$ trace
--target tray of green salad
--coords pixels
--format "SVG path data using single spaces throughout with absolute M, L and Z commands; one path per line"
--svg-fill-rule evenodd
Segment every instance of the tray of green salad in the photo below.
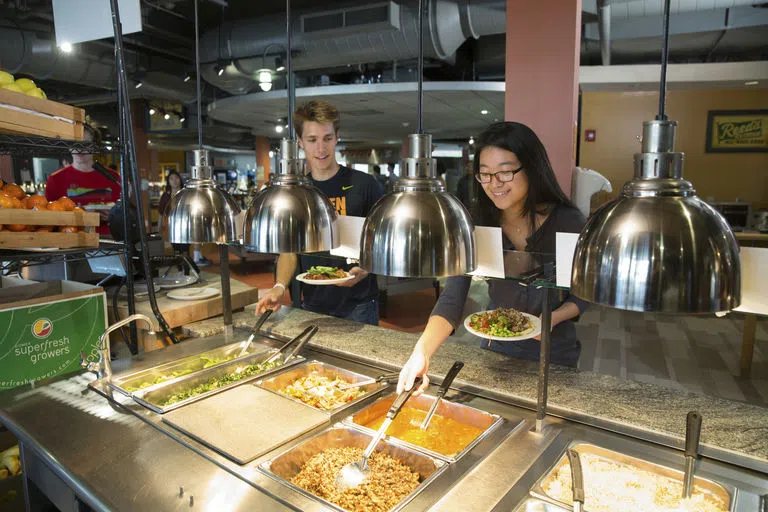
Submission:
M 172 382 L 188 375 L 214 367 L 238 358 L 245 341 L 230 344 L 136 372 L 114 375 L 109 383 L 110 387 L 128 396 L 138 391 L 152 389 L 168 382 Z M 251 343 L 240 359 L 264 353 L 271 349 L 266 345 Z
M 252 380 L 269 375 L 277 370 L 292 366 L 305 360 L 300 356 L 294 356 L 289 362 L 284 362 L 281 356 L 274 361 L 267 361 L 279 351 L 273 349 L 266 352 L 232 360 L 204 370 L 149 388 L 138 390 L 132 394 L 133 399 L 140 404 L 158 413 L 162 414 Z
M 532 338 L 538 336 L 541 332 L 541 320 L 533 315 L 508 308 L 498 308 L 494 310 L 485 311 L 469 315 L 464 322 L 465 328 L 471 333 L 482 338 L 497 341 L 518 341 Z

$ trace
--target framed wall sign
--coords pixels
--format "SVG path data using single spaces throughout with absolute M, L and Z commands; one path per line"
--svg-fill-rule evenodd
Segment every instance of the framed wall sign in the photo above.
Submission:
M 735 111 L 708 111 L 706 146 L 706 152 L 768 152 L 768 110 L 737 110 Z

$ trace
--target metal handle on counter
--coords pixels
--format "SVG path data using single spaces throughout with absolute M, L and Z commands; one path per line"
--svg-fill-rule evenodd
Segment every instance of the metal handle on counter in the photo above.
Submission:
M 412 387 L 408 390 L 404 391 L 397 396 L 391 407 L 387 413 L 386 417 L 392 420 L 397 416 L 404 405 L 414 392 L 418 389 L 422 382 L 422 377 L 417 377 L 414 382 Z
M 302 335 L 307 334 L 301 340 L 288 355 L 284 358 L 284 362 L 287 362 L 292 359 L 295 355 L 299 353 L 306 343 L 316 334 L 319 329 L 317 326 L 312 326 L 303 332 Z
M 567 453 L 571 470 L 573 502 L 574 506 L 574 512 L 582 512 L 584 505 L 585 497 L 583 477 L 583 473 L 578 452 L 573 449 L 569 449 Z
M 702 415 L 696 411 L 691 411 L 687 414 L 686 423 L 685 456 L 685 465 L 683 487 L 683 499 L 690 498 L 693 492 L 694 476 L 694 467 L 695 461 L 698 456 L 699 443 L 702 424 Z

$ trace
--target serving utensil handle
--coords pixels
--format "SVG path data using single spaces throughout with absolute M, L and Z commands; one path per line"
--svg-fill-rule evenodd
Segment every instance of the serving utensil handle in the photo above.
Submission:
M 402 408 L 407 401 L 415 391 L 421 385 L 422 381 L 422 377 L 417 377 L 409 390 L 404 391 L 397 396 L 391 407 L 387 413 L 387 418 L 394 420 L 399 413 Z
M 567 453 L 571 470 L 572 482 L 572 488 L 574 507 L 574 512 L 581 512 L 584 506 L 585 496 L 582 467 L 578 452 L 573 449 L 569 449 Z

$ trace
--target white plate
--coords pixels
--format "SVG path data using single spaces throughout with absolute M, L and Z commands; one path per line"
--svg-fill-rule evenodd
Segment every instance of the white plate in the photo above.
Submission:
M 492 336 L 473 329 L 470 325 L 471 317 L 475 314 L 480 314 L 488 311 L 474 313 L 466 317 L 464 324 L 465 328 L 472 334 L 482 338 L 497 341 L 519 341 L 533 338 L 541 333 L 541 322 L 539 318 L 527 313 L 521 313 L 530 319 L 534 327 L 532 331 L 519 336 L 509 337 Z
M 167 296 L 172 299 L 191 301 L 209 299 L 217 296 L 221 293 L 218 289 L 206 287 L 201 288 L 195 288 L 179 289 L 168 292 Z
M 317 280 L 306 279 L 307 272 L 300 274 L 296 277 L 296 280 L 306 284 L 313 285 L 321 286 L 326 285 L 334 285 L 348 281 L 353 279 L 356 277 L 353 275 L 348 273 L 347 272 L 348 276 L 344 278 L 333 279 Z
M 184 287 L 196 283 L 198 279 L 192 276 L 186 275 L 177 275 L 168 277 L 154 279 L 155 283 L 160 286 L 161 289 L 172 289 Z

